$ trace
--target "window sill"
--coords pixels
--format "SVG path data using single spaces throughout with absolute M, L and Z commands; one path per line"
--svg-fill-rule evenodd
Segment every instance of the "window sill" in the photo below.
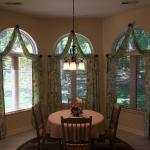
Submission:
M 10 115 L 19 113 L 31 110 L 31 108 L 26 108 L 24 109 L 15 110 L 13 111 L 4 113 L 7 115 Z

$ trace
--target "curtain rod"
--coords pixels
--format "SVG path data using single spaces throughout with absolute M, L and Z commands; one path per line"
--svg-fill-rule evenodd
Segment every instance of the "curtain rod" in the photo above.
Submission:
M 94 54 L 95 58 L 96 57 L 100 56 L 98 54 Z M 49 57 L 53 56 L 49 54 L 48 57 Z

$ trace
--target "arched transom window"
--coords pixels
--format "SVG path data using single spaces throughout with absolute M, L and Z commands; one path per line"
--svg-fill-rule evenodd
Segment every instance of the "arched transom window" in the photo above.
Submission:
M 73 71 L 63 70 L 63 59 L 61 62 L 60 72 L 61 74 L 61 88 L 62 102 L 67 104 L 68 98 L 73 98 L 78 97 L 83 98 L 87 98 L 87 70 L 79 70 Z M 84 36 L 76 33 L 77 38 L 79 43 L 82 50 L 85 55 L 91 54 L 93 49 L 90 41 Z M 63 51 L 68 39 L 68 35 L 63 35 L 65 36 L 60 37 L 57 42 L 55 50 L 55 54 L 61 54 L 62 52 Z M 68 51 L 68 55 L 70 52 L 71 51 Z
M 3 78 L 4 90 L 5 110 L 6 112 L 10 112 L 22 109 L 28 108 L 32 106 L 32 61 L 24 56 L 22 48 L 19 41 L 18 36 L 12 48 L 12 49 L 8 54 L 7 56 L 3 57 Z M 38 53 L 36 44 L 35 43 L 31 36 L 26 32 L 22 30 L 19 31 L 21 31 L 21 35 L 27 48 L 29 51 L 29 53 L 37 54 Z M 13 28 L 9 28 L 0 32 L 0 52 L 4 51 L 10 39 L 11 35 L 13 31 Z
M 129 107 L 133 109 L 144 110 L 145 108 L 145 75 L 146 71 L 145 64 L 145 58 L 143 54 L 146 53 L 150 52 L 150 34 L 139 28 L 135 27 L 133 28 L 134 29 L 129 31 L 128 38 L 126 35 L 128 34 L 122 33 L 121 35 L 118 39 L 115 45 L 114 50 L 116 50 L 112 53 L 116 53 L 116 54 L 118 58 L 116 58 L 117 62 L 116 71 L 116 86 L 117 102 L 122 105 L 126 107 Z M 122 50 L 122 55 L 120 55 Z

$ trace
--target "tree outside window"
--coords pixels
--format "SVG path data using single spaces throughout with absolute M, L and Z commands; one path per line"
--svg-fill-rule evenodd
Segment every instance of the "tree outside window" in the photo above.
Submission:
M 140 56 L 134 56 L 130 55 L 132 56 L 127 56 L 119 58 L 117 62 L 117 71 L 116 82 L 117 88 L 116 86 L 117 94 L 117 102 L 125 107 L 129 107 L 133 109 L 144 110 L 144 97 L 145 93 L 144 86 L 145 66 L 145 64 L 144 57 L 139 55 Z

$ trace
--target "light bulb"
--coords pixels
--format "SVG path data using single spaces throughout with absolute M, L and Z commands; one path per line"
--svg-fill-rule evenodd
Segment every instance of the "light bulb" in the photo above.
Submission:
M 83 61 L 81 61 L 80 63 L 79 61 L 78 70 L 85 70 L 85 65 Z
M 68 60 L 67 62 L 66 60 L 63 65 L 63 70 L 69 70 L 70 69 L 69 64 Z
M 76 64 L 75 62 L 70 62 L 70 65 L 69 70 L 76 70 L 77 69 Z

